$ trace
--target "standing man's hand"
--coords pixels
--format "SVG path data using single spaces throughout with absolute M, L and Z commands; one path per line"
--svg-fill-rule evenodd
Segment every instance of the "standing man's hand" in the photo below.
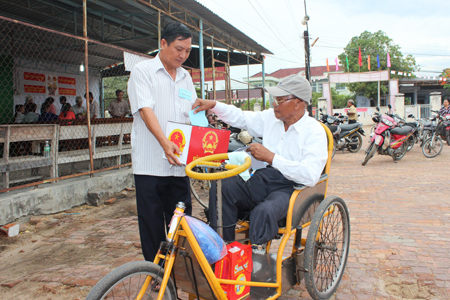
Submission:
M 194 112 L 195 113 L 197 113 L 201 111 L 206 111 L 215 107 L 216 103 L 216 101 L 212 100 L 208 100 L 197 98 L 195 102 L 192 107 L 192 109 L 196 108 Z
M 166 141 L 163 145 L 163 149 L 166 157 L 171 165 L 181 165 L 181 163 L 178 159 L 178 157 L 174 154 L 176 153 L 181 156 L 181 152 L 178 146 L 174 143 L 172 141 L 166 140 Z
M 250 152 L 251 152 L 251 155 L 258 160 L 266 162 L 270 164 L 272 164 L 275 154 L 262 145 L 257 143 L 252 143 L 248 149 L 245 151 Z

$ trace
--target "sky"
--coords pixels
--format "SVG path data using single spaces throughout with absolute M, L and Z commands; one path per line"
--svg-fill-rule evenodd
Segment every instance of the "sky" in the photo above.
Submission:
M 343 49 L 354 36 L 358 36 L 366 30 L 372 32 L 381 30 L 399 46 L 404 55 L 413 54 L 421 70 L 416 72 L 415 76 L 437 76 L 446 68 L 450 67 L 450 19 L 448 15 L 450 11 L 450 0 L 306 0 L 306 7 L 310 20 L 308 24 L 311 42 L 318 37 L 318 41 L 311 49 L 311 66 L 325 66 L 327 57 L 331 66 L 334 62 L 336 57 L 344 51 Z M 270 73 L 283 68 L 304 67 L 304 55 L 303 32 L 307 28 L 300 23 L 305 14 L 304 0 L 196 0 L 267 49 L 275 55 L 266 55 L 265 73 Z M 247 67 L 231 67 L 231 75 L 233 79 L 241 80 L 247 76 Z M 250 77 L 261 70 L 261 65 L 250 66 Z

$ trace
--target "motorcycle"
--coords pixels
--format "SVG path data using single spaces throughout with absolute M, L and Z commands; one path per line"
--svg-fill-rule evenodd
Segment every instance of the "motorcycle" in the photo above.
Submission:
M 370 136 L 370 144 L 365 153 L 366 154 L 362 162 L 363 166 L 373 157 L 376 151 L 381 155 L 388 155 L 392 157 L 395 163 L 396 162 L 404 157 L 407 151 L 408 143 L 408 139 L 413 135 L 416 129 L 408 125 L 399 125 L 391 116 L 385 115 L 381 115 L 377 106 L 377 111 L 371 119 L 377 124 L 375 130 Z
M 365 133 L 362 127 L 362 123 L 346 124 L 342 124 L 342 121 L 346 119 L 336 115 L 330 116 L 326 114 L 323 114 L 322 109 L 319 109 L 321 117 L 320 122 L 324 123 L 330 130 L 333 134 L 334 142 L 334 146 L 332 158 L 337 150 L 343 150 L 348 149 L 352 153 L 356 153 L 361 149 L 362 143 L 362 138 L 361 134 L 365 136 Z
M 442 137 L 447 143 L 450 147 L 450 113 L 445 116 L 444 116 L 438 111 L 431 111 L 437 114 L 438 123 L 436 127 L 436 131 L 437 135 Z

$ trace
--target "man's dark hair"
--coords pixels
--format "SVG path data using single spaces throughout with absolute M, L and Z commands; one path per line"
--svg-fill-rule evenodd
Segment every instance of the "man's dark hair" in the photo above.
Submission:
M 118 91 L 117 89 L 115 93 L 116 95 L 117 97 L 119 93 L 124 91 L 120 90 L 119 88 Z
M 64 113 L 64 117 L 68 116 L 67 115 L 67 112 L 70 111 L 71 107 L 71 104 L 67 103 L 64 103 L 61 109 L 61 113 Z
M 168 45 L 169 45 L 174 41 L 177 39 L 183 40 L 187 39 L 192 38 L 192 34 L 187 26 L 178 22 L 170 22 L 165 26 L 163 31 L 161 35 L 161 39 L 163 39 L 167 41 Z
M 66 103 L 67 99 L 65 96 L 60 96 L 59 100 L 61 104 L 62 103 Z
M 53 99 L 55 98 L 49 97 L 45 99 L 44 103 L 46 103 L 53 104 L 55 100 Z
M 47 113 L 46 112 L 46 110 L 50 107 L 50 103 L 48 102 L 44 102 L 41 106 L 41 114 Z
M 92 92 L 89 92 L 89 96 L 90 98 L 94 98 Z M 86 92 L 84 95 L 84 98 L 86 98 Z

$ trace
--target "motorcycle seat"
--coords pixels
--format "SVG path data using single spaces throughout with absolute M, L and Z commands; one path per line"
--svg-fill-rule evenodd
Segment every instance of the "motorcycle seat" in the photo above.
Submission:
M 425 123 L 424 121 L 424 126 L 432 126 L 432 122 L 426 121 Z
M 391 134 L 403 135 L 407 135 L 412 129 L 413 131 L 413 127 L 406 125 L 401 127 L 396 127 L 391 130 Z
M 340 127 L 342 131 L 350 131 L 354 129 L 359 127 L 360 125 L 359 123 L 356 123 L 352 124 L 343 124 L 338 126 Z
M 407 122 L 406 125 L 413 127 L 417 127 L 417 123 L 415 122 Z

